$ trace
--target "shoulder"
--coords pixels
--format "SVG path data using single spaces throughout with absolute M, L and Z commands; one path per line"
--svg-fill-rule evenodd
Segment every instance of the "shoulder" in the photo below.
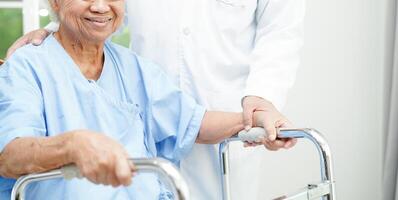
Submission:
M 41 75 L 50 71 L 49 67 L 45 67 L 52 60 L 49 58 L 56 59 L 56 58 L 48 52 L 51 52 L 50 45 L 51 45 L 47 38 L 41 45 L 37 46 L 29 44 L 22 47 L 16 50 L 5 63 L 1 66 L 0 71 L 0 78 L 4 81 L 11 81 L 15 83 L 30 83 L 35 85 L 39 85 L 41 77 L 46 77 Z
M 10 58 L 6 60 L 6 61 L 1 68 L 0 73 L 0 77 L 18 75 L 24 74 L 27 70 L 32 70 L 35 65 L 33 64 L 38 56 L 36 55 L 38 54 L 37 47 L 34 46 L 29 44 L 16 50 L 11 56 Z
M 41 45 L 37 46 L 30 44 L 24 46 L 16 50 L 4 64 L 4 68 L 11 68 L 8 70 L 20 70 L 25 69 L 36 70 L 37 67 L 40 62 L 42 62 L 51 56 L 50 54 L 49 56 L 49 49 L 51 41 L 50 42 L 48 37 Z
M 24 46 L 17 49 L 12 55 L 9 60 L 16 60 L 14 59 L 21 60 L 19 59 L 27 60 L 32 59 L 38 57 L 42 58 L 41 59 L 46 58 L 50 55 L 46 55 L 48 54 L 49 50 L 53 45 L 54 47 L 54 38 L 51 36 L 49 36 L 43 41 L 41 45 L 36 46 L 31 44 L 28 44 Z M 44 56 L 46 57 L 41 57 Z

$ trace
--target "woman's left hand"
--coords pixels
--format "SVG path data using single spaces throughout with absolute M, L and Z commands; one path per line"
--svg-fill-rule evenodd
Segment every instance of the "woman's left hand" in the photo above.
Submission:
M 271 102 L 265 100 L 259 97 L 249 96 L 244 98 L 242 105 L 243 107 L 243 113 L 244 117 L 245 129 L 249 129 L 253 126 L 259 126 L 264 128 L 268 136 L 262 142 L 256 143 L 245 143 L 245 146 L 256 146 L 262 144 L 269 150 L 275 151 L 281 148 L 287 149 L 293 147 L 297 143 L 297 139 L 277 139 L 277 128 L 283 128 L 292 127 L 291 122 L 278 111 Z

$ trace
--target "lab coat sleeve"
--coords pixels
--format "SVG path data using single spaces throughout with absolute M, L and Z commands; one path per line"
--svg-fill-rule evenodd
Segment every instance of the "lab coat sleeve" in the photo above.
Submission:
M 259 0 L 256 12 L 256 17 L 257 27 L 254 47 L 250 57 L 250 72 L 246 83 L 245 96 L 252 95 L 261 97 L 271 101 L 280 110 L 284 105 L 288 90 L 293 84 L 295 80 L 296 71 L 299 63 L 299 51 L 303 42 L 302 30 L 305 8 L 305 0 Z
M 183 157 L 189 153 L 198 135 L 203 117 L 205 112 L 205 108 L 197 104 L 195 100 L 191 97 L 182 92 L 179 88 L 175 86 L 167 76 L 159 67 L 155 69 L 152 78 L 152 87 L 150 97 L 150 128 L 156 144 L 157 156 L 163 157 L 176 163 L 178 163 Z
M 6 145 L 14 139 L 19 137 L 38 136 L 45 136 L 46 131 L 43 110 L 43 103 L 40 90 L 37 83 L 37 79 L 27 63 L 23 61 L 23 58 L 19 57 L 17 51 L 0 69 L 0 153 Z

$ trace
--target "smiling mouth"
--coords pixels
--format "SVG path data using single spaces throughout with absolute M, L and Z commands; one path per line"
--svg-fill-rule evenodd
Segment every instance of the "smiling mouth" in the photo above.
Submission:
M 106 23 L 112 21 L 113 18 L 111 17 L 107 17 L 105 18 L 84 18 L 87 20 L 91 22 L 98 23 Z

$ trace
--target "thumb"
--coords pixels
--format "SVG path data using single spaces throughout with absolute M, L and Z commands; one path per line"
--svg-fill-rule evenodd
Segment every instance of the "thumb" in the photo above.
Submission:
M 268 140 L 273 141 L 275 140 L 277 136 L 277 132 L 275 127 L 275 123 L 274 123 L 271 121 L 265 121 L 264 126 L 264 128 L 268 136 Z
M 120 184 L 127 186 L 131 184 L 131 178 L 132 174 L 130 166 L 129 161 L 126 160 L 126 158 L 118 158 L 120 159 L 116 161 L 115 172 L 117 178 Z
M 255 108 L 255 107 L 248 105 L 243 107 L 243 121 L 245 129 L 248 130 L 252 127 L 252 123 L 253 115 Z

